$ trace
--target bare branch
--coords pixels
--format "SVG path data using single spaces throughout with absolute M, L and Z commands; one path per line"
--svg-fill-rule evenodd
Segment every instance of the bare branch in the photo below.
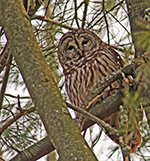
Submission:
M 14 117 L 14 118 L 7 122 L 4 126 L 0 128 L 0 135 L 12 124 L 21 117 L 27 114 L 35 111 L 36 110 L 35 107 L 33 107 L 27 110 L 22 110 L 24 111 L 20 113 L 15 116 Z
M 0 97 L 0 110 L 2 107 L 3 99 L 6 88 L 9 75 L 10 68 L 12 60 L 12 55 L 10 52 L 8 59 L 8 61 L 6 62 L 8 62 L 6 67 L 4 75 L 2 84 L 1 88 Z
M 125 1 L 123 0 L 121 1 L 114 6 L 109 10 L 105 10 L 105 17 L 107 13 L 108 13 L 120 5 Z M 88 28 L 90 29 L 94 27 L 98 22 L 100 22 L 101 19 L 104 18 L 104 15 L 102 16 L 90 27 Z M 90 26 L 90 25 L 94 19 L 93 19 L 88 26 Z M 98 13 L 95 18 L 99 16 Z M 101 11 L 100 10 L 100 12 L 101 12 Z
M 6 66 L 6 62 L 8 57 L 9 51 L 8 44 L 7 42 L 4 48 L 1 53 L 0 58 L 0 74 L 1 72 L 4 68 Z
M 42 1 L 44 4 L 44 0 L 39 0 L 41 1 L 37 0 L 35 2 L 34 7 L 30 5 L 31 6 L 28 6 L 29 0 L 23 0 L 23 4 L 29 16 L 33 16 L 41 5 L 42 5 Z
M 76 22 L 78 28 L 80 28 L 78 21 L 78 17 L 77 12 L 78 8 L 77 10 L 77 2 L 78 1 L 74 0 L 74 2 L 75 8 L 74 6 L 75 13 L 75 17 L 74 18 Z
M 87 11 L 89 0 L 84 0 L 84 5 L 85 3 L 84 8 L 84 9 L 82 21 L 82 28 L 84 28 L 85 24 L 86 17 L 87 15 Z
M 126 27 L 124 27 L 122 23 L 112 14 L 109 12 L 109 13 L 120 25 L 128 34 L 129 35 L 131 35 L 129 31 L 128 31 Z
M 14 98 L 18 98 L 18 97 L 18 96 L 13 95 L 11 94 L 5 93 L 5 97 L 6 96 Z M 19 98 L 20 99 L 31 99 L 31 97 L 27 96 L 22 96 L 24 97 L 19 97 Z
M 40 141 L 36 143 L 30 147 L 19 153 L 15 157 L 10 160 L 11 161 L 20 161 L 18 160 L 25 161 L 34 161 L 49 153 L 55 149 L 53 145 L 48 136 L 46 137 Z M 29 156 L 26 154 L 28 154 L 32 157 L 30 159 Z
M 107 32 L 108 42 L 108 46 L 110 44 L 110 40 L 109 31 L 109 27 L 106 15 L 105 6 L 105 0 L 103 0 L 102 3 L 102 9 L 104 18 L 106 25 Z
M 53 20 L 52 19 L 41 16 L 36 15 L 32 17 L 32 20 L 37 19 L 43 21 L 49 22 L 53 24 L 55 24 L 62 27 L 67 29 L 72 30 L 77 29 L 71 26 L 69 26 L 65 24 L 63 24 L 57 21 Z

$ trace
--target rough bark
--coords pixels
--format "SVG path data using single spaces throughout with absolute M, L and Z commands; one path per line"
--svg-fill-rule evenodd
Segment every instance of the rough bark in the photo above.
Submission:
M 81 160 L 92 161 L 97 160 L 95 156 L 90 149 L 81 135 L 79 130 L 70 116 L 65 103 L 64 103 L 56 83 L 55 82 L 51 72 L 45 60 L 39 47 L 32 29 L 30 22 L 22 4 L 20 0 L 14 0 L 16 1 L 8 0 L 0 0 L 0 18 L 2 21 L 2 25 L 6 34 L 7 39 L 9 42 L 9 46 L 21 73 L 25 83 L 28 89 L 37 111 L 39 114 L 52 143 L 55 148 L 56 148 L 61 160 Z
M 145 9 L 149 8 L 149 5 L 150 1 L 148 0 L 126 0 L 127 7 L 129 19 L 130 24 L 131 28 L 131 33 L 135 50 L 135 58 L 140 57 L 147 52 L 147 49 L 143 48 L 142 46 L 138 44 L 138 37 L 137 39 L 138 34 L 136 33 L 141 32 L 148 31 L 149 33 L 149 27 L 150 23 L 149 23 L 150 21 L 146 21 L 145 14 Z M 147 72 L 143 72 L 142 70 L 143 74 L 144 80 L 149 87 L 150 82 L 149 81 L 150 77 L 149 74 L 148 75 L 150 65 L 148 61 L 147 66 Z M 149 107 L 146 107 L 145 110 L 149 126 L 150 128 L 150 112 Z M 150 88 L 148 88 L 145 96 L 145 100 L 148 100 L 147 102 L 149 102 L 148 98 L 149 98 L 150 92 Z M 150 55 L 148 52 L 146 56 L 146 57 L 150 57 Z M 146 25 L 147 27 L 147 28 L 145 27 Z
M 137 32 L 145 31 L 145 27 L 144 29 L 141 25 L 140 26 L 138 22 L 143 21 L 144 23 L 144 13 L 145 9 L 149 6 L 149 3 L 150 1 L 144 0 L 126 0 L 127 7 L 128 11 L 129 20 L 131 29 L 131 33 L 134 46 L 135 50 L 135 58 L 136 58 L 145 52 L 146 50 L 140 46 L 140 48 L 137 42 Z M 141 23 L 142 25 L 142 22 Z
M 10 160 L 13 161 L 34 161 L 42 157 L 51 152 L 55 149 L 53 145 L 48 136 L 46 137 L 37 143 L 28 148 L 17 155 L 12 159 Z M 26 155 L 27 154 L 29 155 Z

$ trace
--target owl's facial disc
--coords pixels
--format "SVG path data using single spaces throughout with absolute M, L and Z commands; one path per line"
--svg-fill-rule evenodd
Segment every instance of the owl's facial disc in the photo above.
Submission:
M 65 50 L 66 56 L 68 60 L 73 60 L 75 61 L 80 59 L 85 56 L 89 54 L 93 47 L 95 47 L 95 43 L 94 42 L 93 37 L 88 35 L 88 36 L 84 34 L 83 34 L 77 38 L 72 39 L 68 39 L 67 42 L 67 44 Z
M 68 41 L 65 51 L 67 59 L 70 60 L 77 60 L 81 58 L 81 57 L 80 53 L 79 48 L 75 40 L 71 40 L 69 41 Z
M 82 51 L 84 51 L 84 55 L 90 54 L 90 52 L 96 45 L 95 41 L 94 40 L 93 36 L 85 33 L 82 33 L 82 35 L 81 33 L 77 39 L 79 45 Z

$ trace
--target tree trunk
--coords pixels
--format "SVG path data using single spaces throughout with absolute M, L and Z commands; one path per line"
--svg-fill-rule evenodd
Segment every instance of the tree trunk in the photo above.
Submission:
M 142 55 L 146 50 L 140 46 L 140 48 L 137 42 L 138 41 L 137 38 L 137 33 L 142 31 L 146 31 L 145 30 L 141 25 L 140 26 L 138 22 L 143 21 L 144 21 L 144 13 L 145 9 L 149 6 L 149 2 L 146 0 L 126 0 L 127 7 L 128 11 L 129 20 L 131 29 L 131 33 L 132 37 L 135 50 L 135 58 L 137 58 L 137 57 Z M 142 25 L 142 22 L 141 23 Z

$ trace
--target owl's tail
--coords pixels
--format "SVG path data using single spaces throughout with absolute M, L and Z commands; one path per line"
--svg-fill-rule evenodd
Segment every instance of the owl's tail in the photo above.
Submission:
M 130 147 L 131 148 L 130 153 L 136 153 L 138 146 L 139 148 L 142 142 L 142 136 L 140 131 L 138 127 L 138 125 L 135 129 L 130 132 L 127 139 L 128 139 L 128 144 Z M 114 113 L 110 116 L 104 119 L 104 121 L 108 123 L 112 126 L 117 128 L 121 127 L 120 120 L 120 112 L 116 112 Z M 112 140 L 118 144 L 119 144 L 119 139 L 118 137 L 112 136 L 109 134 L 107 134 Z M 139 119 L 142 120 L 142 119 L 143 118 Z
M 129 135 L 129 144 L 131 149 L 130 152 L 132 153 L 136 153 L 138 147 L 140 147 L 142 142 L 142 138 L 141 133 L 138 127 L 136 129 L 132 131 Z

